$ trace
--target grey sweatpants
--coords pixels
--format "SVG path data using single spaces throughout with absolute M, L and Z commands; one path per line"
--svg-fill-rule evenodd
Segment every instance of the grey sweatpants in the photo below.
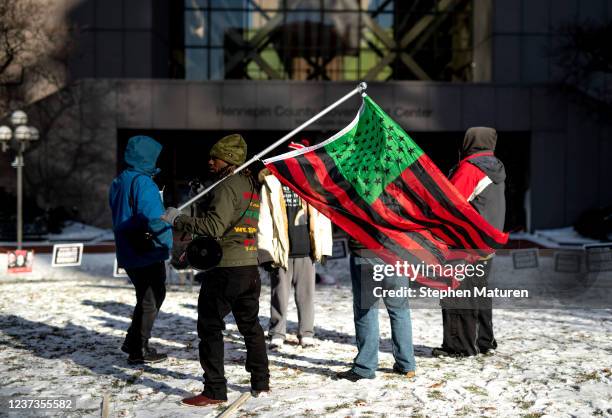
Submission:
M 314 303 L 315 281 L 315 268 L 311 257 L 289 258 L 287 270 L 280 268 L 270 273 L 271 283 L 271 315 L 269 333 L 269 338 L 278 337 L 284 338 L 286 333 L 287 317 L 287 307 L 292 284 L 295 290 L 294 296 L 298 314 L 298 337 L 312 337 L 314 333 Z

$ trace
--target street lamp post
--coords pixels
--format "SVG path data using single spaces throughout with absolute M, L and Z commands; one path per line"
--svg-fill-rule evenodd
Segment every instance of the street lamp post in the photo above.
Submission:
M 17 248 L 22 250 L 23 234 L 23 170 L 24 164 L 23 155 L 30 141 L 36 141 L 40 137 L 37 129 L 27 125 L 28 120 L 26 112 L 19 110 L 13 112 L 10 119 L 13 130 L 8 126 L 0 126 L 0 140 L 2 151 L 5 152 L 12 148 L 16 151 L 16 156 L 11 165 L 16 168 L 17 172 Z

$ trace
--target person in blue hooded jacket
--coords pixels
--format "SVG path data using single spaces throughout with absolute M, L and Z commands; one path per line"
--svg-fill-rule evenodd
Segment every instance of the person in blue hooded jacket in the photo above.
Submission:
M 129 355 L 128 360 L 130 364 L 152 363 L 164 360 L 167 356 L 150 347 L 148 343 L 155 320 L 165 298 L 166 290 L 165 285 L 166 273 L 165 264 L 172 246 L 172 228 L 160 219 L 165 210 L 159 190 L 152 178 L 161 171 L 155 165 L 163 147 L 157 142 L 148 136 L 135 136 L 129 139 L 124 157 L 127 168 L 112 182 L 109 193 L 109 201 L 112 212 L 113 229 L 115 237 L 117 264 L 125 269 L 136 290 L 136 305 L 133 312 L 132 321 L 121 349 Z M 148 239 L 144 236 L 146 231 L 149 235 Z

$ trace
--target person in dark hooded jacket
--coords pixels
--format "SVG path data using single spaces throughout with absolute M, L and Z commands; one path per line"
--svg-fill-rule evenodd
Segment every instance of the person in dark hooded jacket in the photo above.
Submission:
M 451 171 L 450 181 L 483 217 L 493 226 L 499 230 L 503 230 L 506 210 L 505 201 L 505 185 L 506 173 L 503 163 L 494 155 L 497 139 L 497 133 L 495 129 L 483 127 L 469 128 L 465 135 L 461 152 L 462 161 Z
M 168 259 L 172 244 L 172 228 L 159 218 L 165 212 L 160 193 L 152 177 L 161 171 L 155 165 L 163 146 L 148 136 L 136 136 L 129 139 L 124 157 L 127 168 L 112 182 L 109 193 L 109 202 L 112 212 L 113 229 L 115 237 L 117 264 L 125 269 L 136 290 L 136 305 L 133 312 L 132 321 L 121 349 L 129 355 L 128 360 L 130 364 L 150 363 L 164 360 L 167 356 L 150 347 L 148 343 L 154 322 L 164 300 L 166 292 L 165 285 L 166 273 L 164 260 Z M 149 232 L 151 240 L 144 239 L 144 232 Z
M 506 175 L 504 165 L 494 154 L 497 138 L 495 129 L 484 127 L 469 128 L 465 135 L 461 151 L 459 164 L 451 170 L 450 181 L 487 222 L 499 230 L 503 230 L 505 217 L 505 183 Z M 455 298 L 446 298 L 441 300 L 444 332 L 442 348 L 434 349 L 433 355 L 469 356 L 481 353 L 486 354 L 497 348 L 497 343 L 494 337 L 492 321 L 492 299 L 485 296 L 466 300 L 459 300 Z M 461 284 L 460 289 L 482 288 L 487 286 L 487 279 L 491 268 L 492 258 L 480 260 L 484 268 L 485 276 L 466 278 Z

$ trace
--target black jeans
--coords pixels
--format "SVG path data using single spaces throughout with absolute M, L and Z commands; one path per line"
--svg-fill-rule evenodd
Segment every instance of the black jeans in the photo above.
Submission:
M 469 298 L 446 298 L 441 300 L 443 323 L 443 341 L 442 348 L 449 353 L 465 356 L 471 356 L 497 348 L 497 343 L 494 337 L 492 321 L 492 301 L 490 297 L 473 296 Z M 481 277 L 466 278 L 458 288 L 473 291 L 474 287 L 481 289 L 487 287 L 492 260 L 489 260 L 484 268 L 485 274 Z
M 246 363 L 246 370 L 251 373 L 251 386 L 253 390 L 269 390 L 269 369 L 264 334 L 258 318 L 261 283 L 258 271 L 256 266 L 216 268 L 208 273 L 201 287 L 198 302 L 198 334 L 200 338 L 199 351 L 200 362 L 204 372 L 204 395 L 212 399 L 227 400 L 227 382 L 224 375 L 224 345 L 222 332 L 225 328 L 224 317 L 232 311 L 239 331 L 243 335 L 247 352 Z
M 142 347 L 148 343 L 155 320 L 161 307 L 166 295 L 166 289 L 165 285 L 166 275 L 165 263 L 161 261 L 144 267 L 125 269 L 136 290 L 136 305 L 133 312 L 131 324 L 127 331 L 126 342 L 131 353 L 137 353 Z

